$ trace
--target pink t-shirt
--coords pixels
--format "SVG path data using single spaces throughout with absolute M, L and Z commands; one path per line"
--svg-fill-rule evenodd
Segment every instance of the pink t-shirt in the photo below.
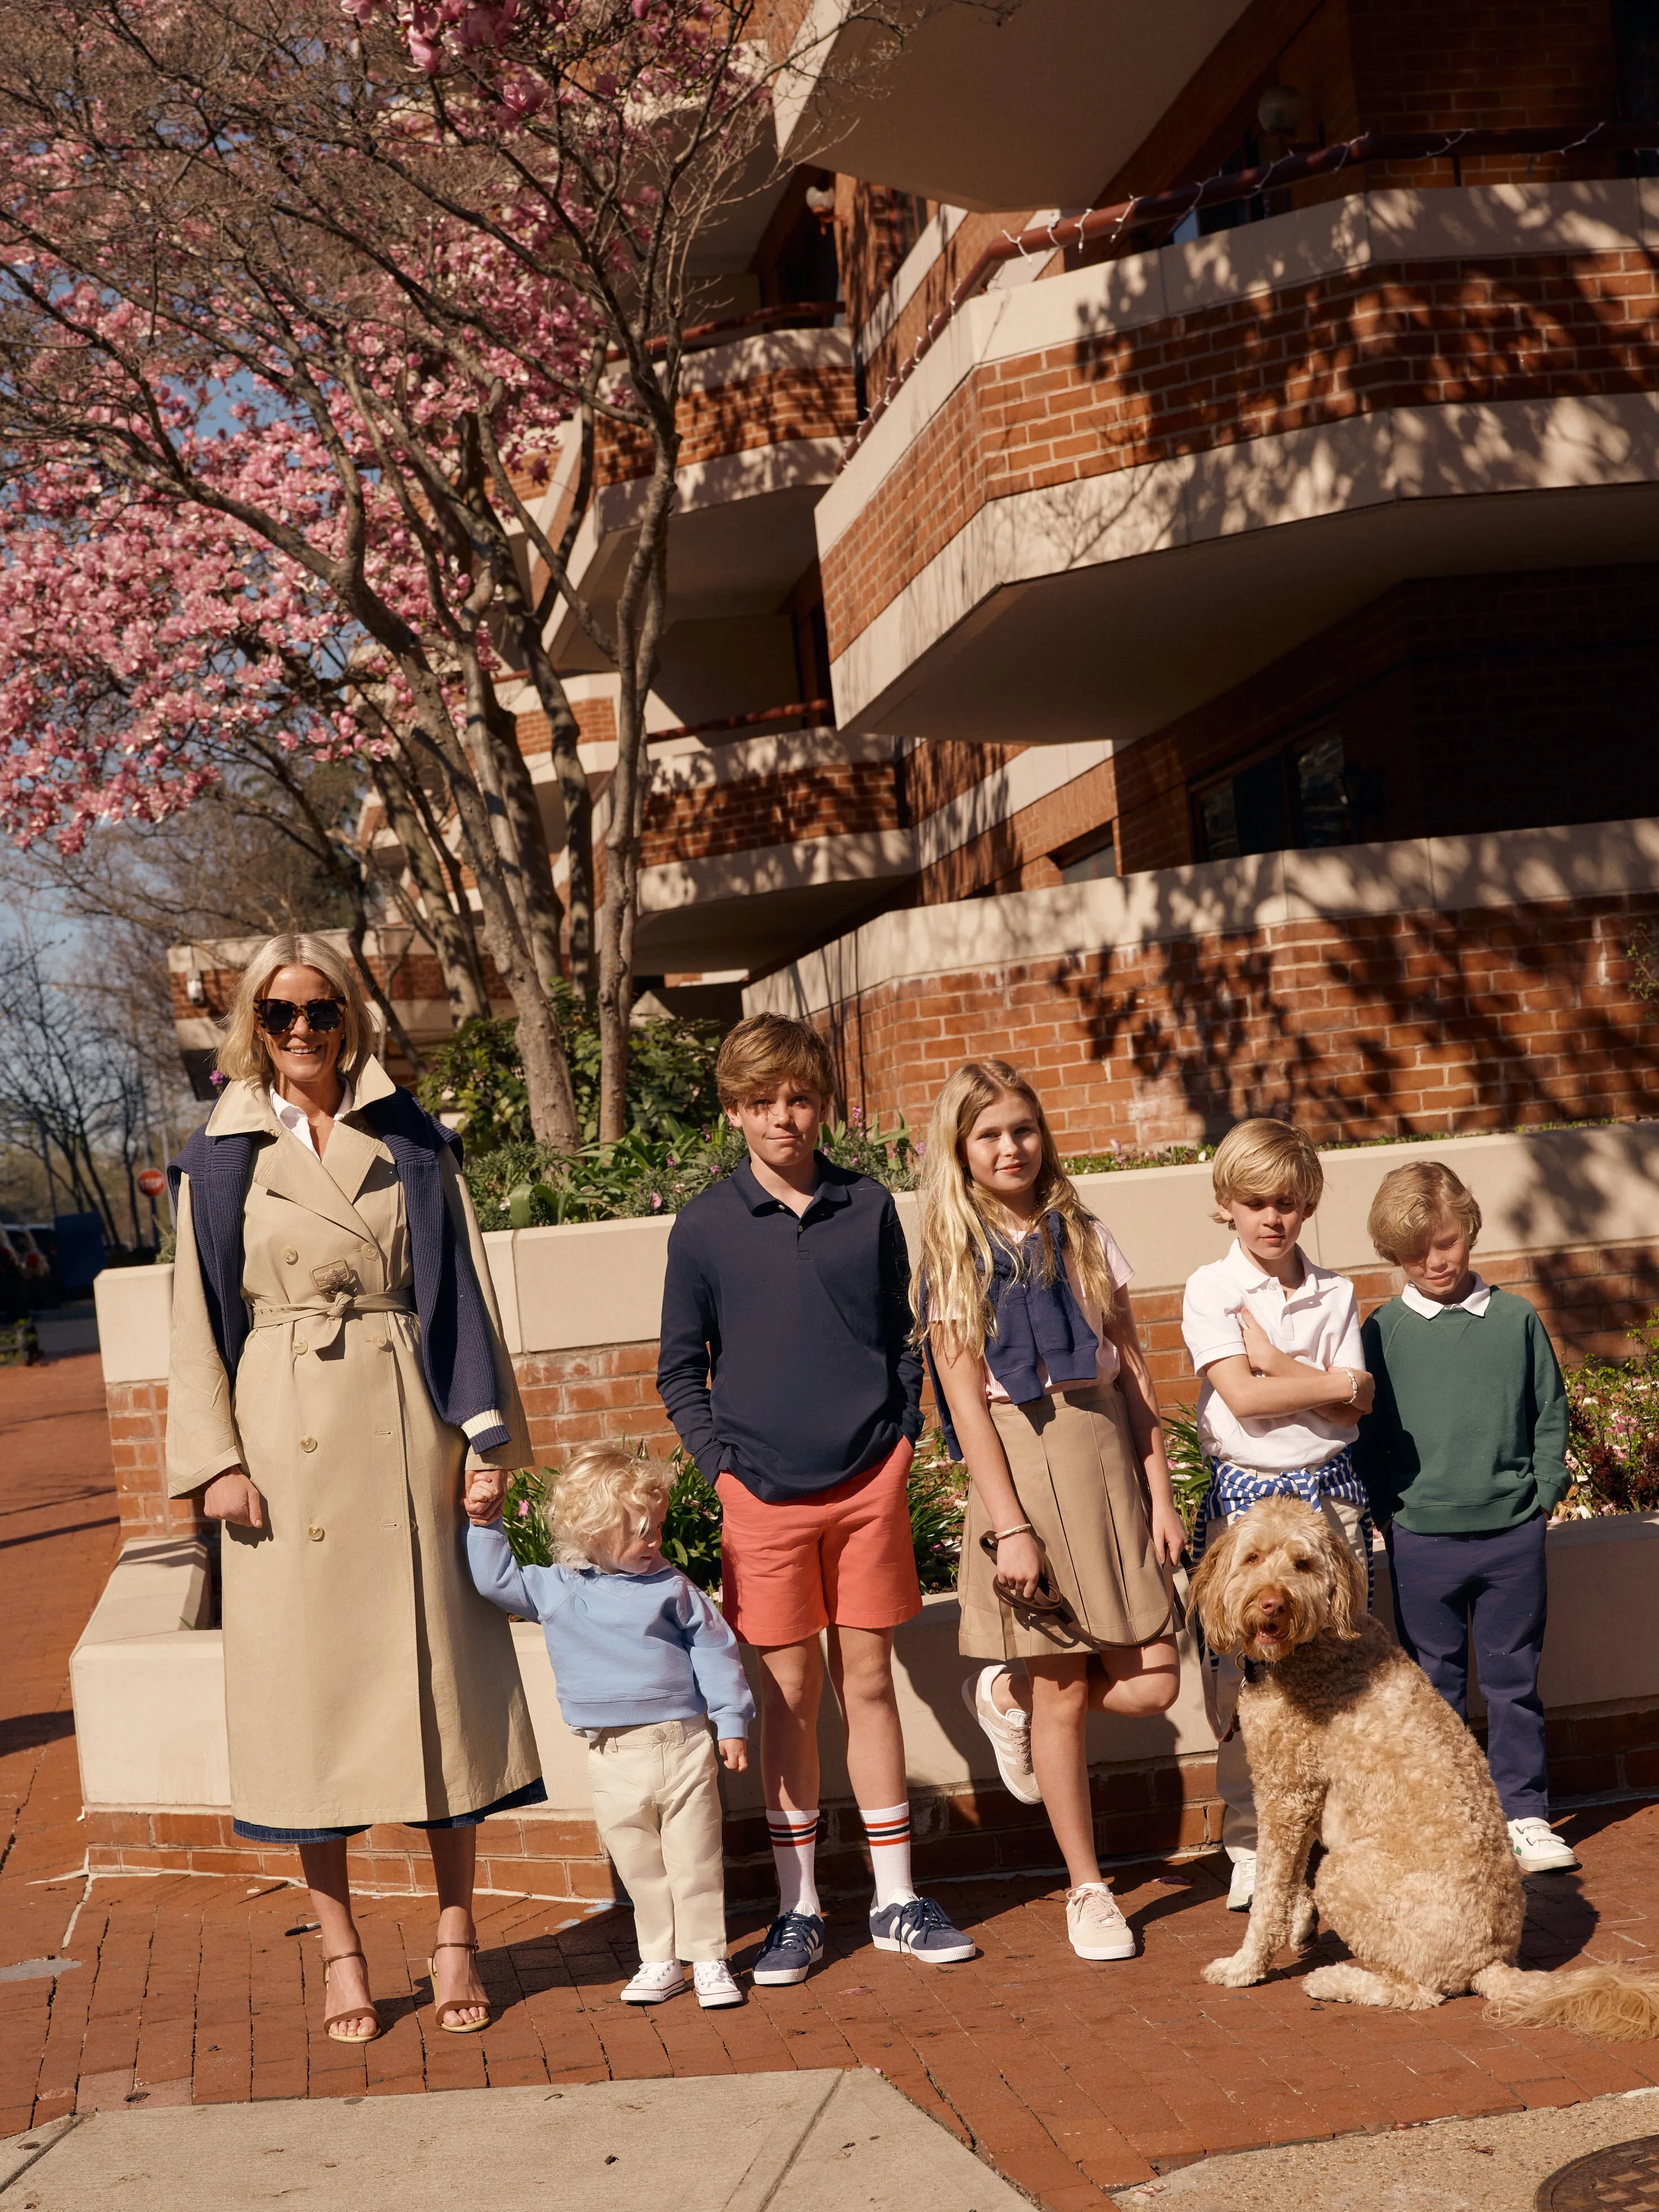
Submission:
M 1073 1255 L 1068 1251 L 1066 1257 L 1067 1281 L 1084 1317 L 1098 1339 L 1096 1381 L 1102 1385 L 1115 1379 L 1120 1365 L 1116 1346 L 1106 1334 L 1099 1305 L 1085 1297 Z M 1121 1290 L 1133 1279 L 1133 1271 L 1106 1226 L 1098 1221 L 1094 1224 L 1114 1287 Z M 991 1402 L 1008 1402 L 1008 1393 L 996 1380 L 987 1361 L 984 1369 L 987 1398 Z M 1047 1370 L 1039 1365 L 1039 1377 L 1045 1391 L 1051 1386 Z

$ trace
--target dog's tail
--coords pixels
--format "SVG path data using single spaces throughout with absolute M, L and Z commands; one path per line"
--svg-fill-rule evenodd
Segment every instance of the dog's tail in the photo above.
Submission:
M 1604 2041 L 1637 2041 L 1659 2037 L 1659 1977 L 1622 1965 L 1594 1965 L 1549 1973 L 1526 1971 L 1496 1962 L 1473 1977 L 1473 1990 L 1488 2001 L 1486 2018 L 1496 2025 L 1511 2027 L 1561 2026 Z

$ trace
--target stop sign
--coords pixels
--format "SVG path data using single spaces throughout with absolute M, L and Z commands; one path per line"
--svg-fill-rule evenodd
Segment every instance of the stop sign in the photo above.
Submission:
M 161 1169 L 149 1167 L 140 1171 L 137 1177 L 137 1187 L 143 1194 L 153 1199 L 160 1196 L 166 1188 L 166 1176 Z

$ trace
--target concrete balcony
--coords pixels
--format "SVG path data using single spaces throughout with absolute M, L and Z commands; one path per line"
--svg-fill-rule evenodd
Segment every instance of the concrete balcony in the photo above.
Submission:
M 853 737 L 819 728 L 715 744 L 686 737 L 653 749 L 652 782 L 646 809 L 635 965 L 642 973 L 759 972 L 840 927 L 841 919 L 868 908 L 889 884 L 916 868 L 915 840 L 904 818 L 901 744 L 884 736 Z M 595 836 L 602 836 L 608 802 L 601 800 Z
M 1135 151 L 1245 8 L 1244 0 L 1182 0 L 1181 6 L 1149 9 L 1131 0 L 1028 0 L 1008 14 L 960 0 L 917 17 L 902 44 L 870 21 L 849 22 L 849 0 L 811 0 L 793 45 L 797 68 L 782 80 L 775 104 L 780 151 L 787 161 L 803 160 L 961 207 L 990 210 L 1085 206 Z
M 1636 181 L 1372 192 L 973 300 L 942 335 L 816 510 L 839 726 L 982 741 L 1122 744 L 1164 726 L 1406 578 L 1644 561 L 1659 526 L 1659 184 Z
M 690 356 L 684 366 L 679 419 L 683 444 L 669 551 L 667 623 L 771 616 L 816 554 L 811 511 L 832 478 L 857 419 L 851 340 L 844 328 L 775 331 L 744 337 Z M 575 581 L 607 613 L 620 590 L 636 537 L 649 457 L 641 441 L 603 441 L 596 458 L 596 489 L 570 563 Z M 589 671 L 603 666 L 568 613 L 556 618 L 549 642 L 560 667 Z M 555 476 L 545 511 L 555 517 L 566 495 L 562 476 Z

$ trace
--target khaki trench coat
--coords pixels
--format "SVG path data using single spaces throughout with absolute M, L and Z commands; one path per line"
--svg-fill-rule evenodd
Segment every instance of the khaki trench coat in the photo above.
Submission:
M 226 1697 L 233 1809 L 243 1821 L 277 1827 L 349 1827 L 473 1812 L 536 1780 L 540 1770 L 506 1615 L 476 1592 L 467 1569 L 461 1493 L 467 1443 L 434 1410 L 422 1370 L 403 1194 L 389 1150 L 360 1122 L 359 1109 L 395 1088 L 373 1059 L 354 1080 L 352 1106 L 336 1123 L 321 1160 L 276 1120 L 264 1085 L 244 1080 L 229 1085 L 207 1124 L 213 1135 L 246 1130 L 260 1137 L 246 1206 L 243 1287 L 253 1322 L 231 1389 L 210 1328 L 185 1181 L 179 1196 L 167 1425 L 169 1491 L 182 1497 L 240 1463 L 264 1499 L 264 1530 L 225 1525 L 222 1548 Z M 530 1462 L 528 1437 L 471 1200 L 447 1151 L 441 1167 L 458 1235 L 465 1237 L 494 1327 L 500 1410 L 514 1442 L 473 1460 L 513 1468 Z M 356 1287 L 339 1316 L 328 1293 L 344 1280 Z

